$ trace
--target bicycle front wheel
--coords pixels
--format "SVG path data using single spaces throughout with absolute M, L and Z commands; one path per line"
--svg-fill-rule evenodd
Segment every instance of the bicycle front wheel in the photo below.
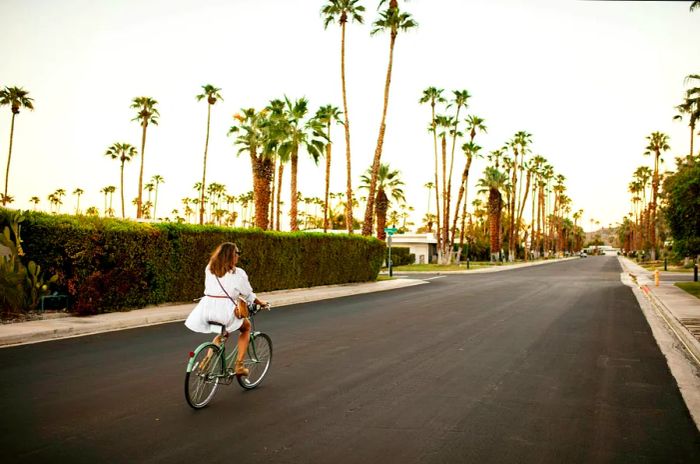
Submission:
M 251 338 L 247 352 L 244 360 L 244 364 L 249 370 L 249 375 L 244 377 L 236 377 L 239 384 L 245 389 L 252 389 L 256 387 L 261 383 L 267 372 L 271 363 L 272 357 L 272 343 L 270 337 L 264 333 L 260 333 Z
M 201 349 L 195 356 L 192 370 L 186 373 L 185 384 L 185 395 L 187 402 L 192 408 L 197 409 L 205 407 L 213 398 L 219 384 L 220 376 L 223 372 L 223 360 L 220 354 L 221 348 L 214 344 L 210 344 Z

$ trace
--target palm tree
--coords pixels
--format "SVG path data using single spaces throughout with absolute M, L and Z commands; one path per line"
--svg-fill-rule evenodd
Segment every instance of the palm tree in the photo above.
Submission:
M 153 209 L 153 215 L 154 219 L 157 218 L 156 211 L 157 211 L 158 195 L 159 185 L 165 183 L 165 182 L 164 178 L 160 175 L 157 174 L 152 176 L 151 181 L 155 186 L 155 199 Z
M 84 194 L 84 192 L 82 189 L 78 188 L 77 188 L 73 191 L 73 195 L 77 195 L 76 215 L 79 215 L 80 213 L 80 196 Z
M 220 93 L 221 89 L 209 84 L 202 85 L 203 93 L 196 96 L 197 101 L 200 101 L 206 98 L 208 106 L 207 109 L 207 124 L 204 153 L 203 164 L 202 185 L 200 202 L 199 221 L 200 225 L 203 224 L 204 218 L 204 196 L 206 185 L 206 169 L 209 137 L 211 108 L 218 100 L 224 101 Z
M 455 231 L 458 214 L 462 197 L 464 196 L 463 208 L 461 216 L 460 239 L 457 260 L 459 263 L 463 242 L 464 244 L 465 223 L 467 203 L 468 181 L 469 173 L 471 164 L 474 157 L 480 157 L 480 147 L 474 143 L 477 132 L 487 133 L 487 129 L 484 123 L 484 119 L 474 115 L 469 115 L 466 120 L 470 138 L 468 143 L 463 145 L 462 148 L 467 158 L 464 170 L 462 175 L 458 197 L 455 209 L 455 214 L 452 228 L 450 249 L 452 249 L 455 239 Z
M 484 177 L 477 182 L 480 188 L 479 192 L 482 193 L 488 192 L 488 213 L 491 261 L 498 261 L 500 257 L 501 239 L 500 240 L 501 222 L 501 213 L 503 204 L 501 191 L 505 189 L 507 178 L 505 174 L 494 167 L 487 167 L 484 172 Z
M 688 116 L 690 132 L 690 149 L 688 157 L 688 163 L 693 164 L 694 162 L 694 135 L 697 121 L 700 119 L 700 89 L 687 89 L 685 101 L 675 107 L 678 112 L 678 114 L 674 116 L 673 120 L 682 120 L 684 115 Z M 693 75 L 687 76 L 686 81 L 692 80 Z M 696 78 L 700 79 L 700 75 Z
M 700 9 L 700 0 L 695 0 L 691 3 L 690 7 L 690 11 L 692 12 L 697 9 Z
M 59 188 L 53 193 L 55 203 L 57 208 L 56 213 L 60 212 L 60 207 L 63 203 L 62 199 L 66 194 L 66 193 L 65 189 Z
M 431 124 L 428 130 L 433 133 L 434 151 L 434 166 L 435 170 L 434 175 L 434 183 L 436 203 L 436 220 L 438 225 L 437 229 L 439 230 L 440 218 L 439 172 L 438 161 L 436 115 L 435 108 L 437 103 L 443 103 L 447 101 L 442 96 L 443 89 L 439 89 L 434 87 L 429 87 L 423 91 L 419 104 L 430 103 L 431 109 Z M 440 241 L 440 235 L 438 232 L 437 237 L 437 248 L 441 250 Z
M 9 105 L 12 113 L 11 126 L 8 155 L 6 170 L 4 194 L 2 198 L 3 207 L 9 200 L 8 189 L 10 166 L 12 152 L 15 120 L 16 115 L 20 113 L 20 108 L 26 108 L 30 110 L 34 110 L 33 99 L 29 97 L 29 92 L 20 87 L 6 87 L 0 91 L 0 106 Z
M 458 218 L 461 216 L 460 239 L 456 261 L 459 262 L 461 255 L 462 245 L 464 242 L 464 236 L 466 215 L 468 186 L 468 181 L 470 169 L 473 159 L 480 156 L 481 147 L 475 144 L 472 139 L 468 142 L 462 145 L 462 149 L 466 157 L 466 162 L 464 170 L 461 177 L 460 187 L 455 208 L 455 213 L 452 224 L 449 250 L 452 250 L 455 242 L 456 227 Z M 483 126 L 483 120 L 478 121 L 485 131 L 485 126 Z M 460 205 L 463 205 L 462 214 L 459 214 Z M 465 201 L 462 203 L 462 198 Z
M 32 196 L 29 201 L 34 204 L 33 205 L 33 210 L 36 211 L 36 208 L 40 201 L 40 198 L 37 196 Z
M 248 152 L 250 157 L 253 180 L 253 190 L 252 197 L 255 207 L 255 226 L 264 230 L 268 229 L 269 221 L 268 209 L 270 205 L 272 175 L 274 167 L 272 159 L 273 155 L 271 151 L 264 149 L 266 139 L 265 126 L 268 122 L 266 117 L 267 111 L 257 111 L 253 108 L 244 109 L 234 116 L 235 125 L 230 128 L 228 135 L 238 134 L 234 144 L 241 147 L 238 151 L 238 155 L 243 152 Z M 239 200 L 247 206 L 249 200 L 247 195 L 240 195 Z M 243 220 L 245 224 L 246 219 L 244 215 Z
M 147 128 L 149 124 L 158 125 L 158 121 L 159 113 L 156 107 L 158 103 L 154 98 L 141 96 L 133 98 L 131 108 L 137 110 L 137 115 L 131 121 L 139 121 L 142 128 L 141 155 L 137 202 L 137 218 L 140 218 L 142 213 L 142 200 L 143 178 L 144 162 L 145 158 L 144 154 L 145 148 Z
M 142 216 L 148 218 L 146 219 L 151 219 L 150 210 L 152 206 L 151 197 L 152 199 L 152 192 L 154 191 L 155 187 L 154 183 L 150 182 L 144 185 L 144 190 L 148 191 L 148 197 L 146 202 L 142 206 Z
M 455 115 L 453 119 L 454 125 L 451 131 L 452 141 L 449 173 L 446 181 L 446 187 L 447 193 L 444 208 L 445 212 L 444 223 L 444 234 L 446 241 L 449 236 L 449 225 L 451 202 L 451 192 L 453 172 L 454 162 L 454 155 L 457 137 L 463 135 L 458 131 L 459 117 L 461 109 L 467 107 L 467 100 L 471 97 L 467 90 L 455 90 L 453 93 L 453 98 L 447 108 L 455 107 Z M 453 236 L 448 249 L 452 251 L 452 245 L 455 241 Z M 458 206 L 455 212 L 455 220 L 458 215 Z M 447 256 L 451 257 L 451 253 Z
M 654 155 L 654 168 L 652 180 L 652 193 L 651 214 L 650 237 L 652 246 L 651 255 L 652 260 L 656 260 L 656 255 L 655 251 L 656 245 L 656 222 L 657 200 L 659 185 L 659 163 L 663 161 L 661 157 L 662 152 L 670 150 L 669 142 L 669 138 L 666 134 L 656 131 L 646 137 L 649 142 L 643 155 Z
M 391 0 L 388 7 L 380 13 L 379 19 L 374 22 L 371 34 L 374 35 L 383 31 L 388 31 L 390 36 L 389 51 L 389 59 L 384 89 L 384 99 L 383 108 L 377 143 L 373 159 L 369 193 L 364 216 L 364 220 L 362 234 L 366 236 L 371 235 L 374 215 L 374 203 L 376 192 L 376 186 L 386 128 L 386 117 L 388 106 L 392 67 L 393 65 L 393 55 L 395 43 L 399 31 L 407 31 L 417 27 L 417 23 L 412 19 L 411 15 L 400 11 L 397 0 Z M 382 1 L 379 6 L 386 2 Z
M 437 215 L 443 219 L 443 223 L 438 221 L 436 227 L 438 238 L 438 243 L 441 245 L 437 248 L 439 262 L 446 264 L 448 259 L 448 238 L 448 233 L 444 225 L 444 220 L 446 216 L 447 194 L 447 136 L 453 125 L 453 119 L 448 116 L 442 115 L 436 115 L 435 120 L 436 130 L 438 130 L 438 138 L 440 139 L 441 151 L 442 191 L 442 211 Z
M 331 105 L 327 105 L 319 108 L 315 116 L 315 117 L 326 129 L 326 137 L 328 141 L 326 145 L 326 166 L 325 185 L 324 208 L 323 227 L 325 233 L 327 231 L 329 225 L 328 210 L 330 175 L 331 161 L 331 126 L 333 122 L 344 124 L 341 118 L 341 114 L 338 108 Z
M 120 186 L 122 210 L 122 218 L 125 218 L 124 182 L 124 165 L 132 159 L 138 154 L 137 149 L 128 143 L 115 143 L 106 150 L 105 155 L 110 157 L 112 159 L 118 159 L 120 162 Z M 138 203 L 138 196 L 137 201 Z
M 390 201 L 389 196 L 396 201 L 405 201 L 404 193 L 402 189 L 404 184 L 400 177 L 400 171 L 391 169 L 388 163 L 382 163 L 377 176 L 376 193 L 377 239 L 385 240 L 386 236 L 385 230 L 387 213 Z M 360 188 L 369 189 L 371 181 L 371 174 L 372 170 L 370 167 L 365 174 L 361 177 L 361 184 Z
M 290 195 L 291 199 L 290 212 L 290 229 L 294 231 L 298 230 L 298 200 L 297 175 L 299 149 L 303 146 L 311 157 L 317 162 L 327 142 L 321 123 L 313 118 L 305 122 L 303 120 L 308 111 L 308 100 L 304 98 L 297 99 L 293 104 L 285 95 L 286 108 L 285 113 L 286 122 L 284 126 L 284 135 L 278 149 L 281 156 L 289 156 L 291 163 L 291 180 Z
M 106 186 L 107 192 L 109 195 L 109 207 L 107 211 L 106 215 L 109 215 L 109 217 L 114 217 L 113 200 L 113 195 L 116 191 L 116 186 L 111 186 L 111 185 L 107 187 Z
M 346 146 L 346 207 L 345 211 L 346 221 L 346 228 L 348 233 L 352 233 L 353 216 L 352 211 L 352 184 L 350 130 L 349 113 L 347 101 L 345 66 L 345 39 L 346 25 L 349 18 L 358 23 L 363 24 L 363 19 L 362 14 L 365 10 L 364 6 L 358 4 L 360 0 L 328 0 L 328 3 L 322 8 L 321 13 L 324 17 L 324 28 L 327 28 L 332 22 L 336 21 L 340 24 L 341 32 L 341 81 L 343 104 L 345 138 Z

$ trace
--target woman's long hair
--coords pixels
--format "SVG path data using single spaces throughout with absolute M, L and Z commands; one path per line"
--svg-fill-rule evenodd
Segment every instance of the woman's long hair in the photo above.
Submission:
M 239 252 L 237 245 L 232 242 L 225 242 L 218 246 L 211 256 L 209 263 L 210 271 L 219 278 L 223 277 L 225 274 L 235 269 L 234 258 Z

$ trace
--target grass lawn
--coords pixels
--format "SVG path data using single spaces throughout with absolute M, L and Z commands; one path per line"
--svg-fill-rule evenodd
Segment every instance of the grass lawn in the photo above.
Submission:
M 656 261 L 650 261 L 638 263 L 641 267 L 651 271 L 657 270 L 663 271 L 664 265 L 663 260 L 658 260 Z M 682 265 L 684 264 L 677 264 L 668 262 L 667 266 L 668 272 L 693 272 L 692 266 L 687 268 Z
M 463 271 L 467 270 L 466 263 L 459 265 L 455 264 L 449 265 L 427 264 L 416 264 L 393 267 L 393 271 L 398 272 L 405 271 L 428 272 L 453 271 Z M 473 269 L 487 267 L 494 265 L 488 262 L 470 262 L 470 270 Z M 383 270 L 387 270 L 385 267 Z
M 700 299 L 700 282 L 676 282 L 675 285 L 690 294 Z

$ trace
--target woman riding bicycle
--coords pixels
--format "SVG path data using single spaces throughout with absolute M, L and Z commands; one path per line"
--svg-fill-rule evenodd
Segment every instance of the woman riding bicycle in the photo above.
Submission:
M 238 354 L 235 364 L 235 376 L 247 376 L 250 372 L 243 366 L 243 359 L 248 347 L 251 325 L 247 317 L 247 305 L 253 303 L 265 306 L 266 302 L 259 300 L 253 291 L 246 273 L 243 269 L 236 267 L 240 253 L 235 243 L 225 242 L 218 246 L 212 255 L 205 270 L 205 285 L 204 296 L 186 319 L 185 324 L 192 331 L 203 333 L 215 333 L 220 332 L 220 327 L 210 323 L 215 322 L 224 326 L 227 332 L 240 331 L 238 342 Z M 221 339 L 218 334 L 212 342 L 219 346 Z

